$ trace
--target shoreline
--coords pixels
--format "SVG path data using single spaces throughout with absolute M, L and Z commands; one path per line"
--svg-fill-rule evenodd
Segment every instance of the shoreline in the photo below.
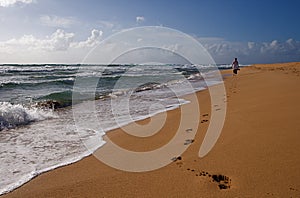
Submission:
M 26 182 L 17 182 L 16 185 L 18 187 L 14 187 L 10 190 L 4 191 L 4 193 L 0 195 L 0 197 L 10 193 L 20 188 L 24 185 L 28 183 L 33 179 L 40 176 L 41 175 L 63 167 L 71 165 L 75 163 L 88 157 L 93 156 L 93 154 L 96 150 L 101 149 L 102 146 L 103 148 L 103 144 L 98 147 L 99 148 L 93 149 L 93 153 L 92 153 L 88 150 L 79 157 L 65 163 L 63 163 L 53 166 L 47 168 L 34 173 L 30 176 L 27 178 L 23 180 Z M 133 123 L 142 123 L 146 122 L 146 123 L 153 117 L 159 115 L 157 114 L 162 114 L 168 112 L 168 111 L 172 111 L 179 108 L 183 105 L 189 104 L 190 102 L 186 97 L 190 96 L 188 95 L 196 94 L 196 92 L 200 92 L 205 90 L 208 89 L 207 86 L 206 88 L 202 88 L 192 93 L 185 95 L 180 95 L 178 99 L 180 100 L 180 104 L 172 106 L 170 106 L 165 109 L 146 116 L 143 116 L 133 121 Z M 118 126 L 115 126 L 107 129 L 106 128 L 105 135 L 101 137 L 109 136 L 106 134 L 117 130 L 124 127 L 126 128 L 127 126 L 132 124 L 132 122 L 130 123 L 126 123 L 122 125 Z M 65 111 L 65 108 L 72 108 L 71 106 L 67 106 L 62 108 L 57 108 L 57 110 L 61 111 Z M 20 127 L 26 127 L 26 125 L 24 125 Z M 223 69 L 223 71 L 225 70 L 229 70 L 227 69 Z
M 85 158 L 93 155 L 93 153 L 90 153 L 87 149 L 87 152 L 84 152 L 81 157 L 75 158 L 70 160 L 70 161 L 58 164 L 39 171 L 33 172 L 31 175 L 24 177 L 23 181 L 19 182 L 15 182 L 17 187 L 13 187 L 12 190 L 7 190 L 2 194 L 0 194 L 0 196 L 2 196 L 11 192 L 21 187 L 25 184 L 29 182 L 36 177 L 40 175 L 65 166 L 68 166 L 77 162 Z M 162 110 L 159 111 L 146 116 L 144 116 L 140 117 L 132 122 L 142 122 L 148 119 L 152 119 L 150 118 L 159 114 L 166 113 L 167 111 L 171 111 L 175 109 L 180 108 L 180 106 L 190 103 L 191 102 L 183 98 L 187 97 L 186 96 L 200 92 L 208 88 L 201 88 L 193 93 L 185 95 L 180 95 L 178 99 L 180 100 L 179 104 L 174 105 L 166 107 L 166 109 Z M 130 123 L 125 123 L 119 126 L 117 126 L 111 127 L 105 130 L 106 132 L 104 133 L 108 133 L 117 129 L 125 127 L 126 129 L 126 126 L 132 124 Z M 68 109 L 72 108 L 72 106 L 65 106 L 67 107 L 62 107 L 56 109 L 59 111 L 64 111 Z M 99 149 L 104 145 L 101 145 L 96 149 L 91 149 L 94 151 Z M 25 127 L 28 125 L 24 125 L 20 127 Z
M 198 158 L 198 152 L 210 120 L 211 110 L 208 89 L 196 92 L 201 108 L 201 112 L 198 129 L 194 140 L 183 154 L 181 160 L 177 160 L 160 169 L 142 173 L 128 173 L 111 168 L 100 162 L 93 156 L 86 157 L 77 162 L 43 173 L 25 184 L 9 193 L 1 195 L 1 197 L 36 196 L 50 197 L 73 196 L 92 196 L 98 194 L 107 197 L 125 196 L 169 196 L 188 195 L 193 197 L 202 196 L 224 196 L 259 195 L 263 196 L 280 195 L 299 195 L 300 189 L 299 185 L 295 182 L 300 175 L 297 171 L 299 159 L 292 160 L 299 154 L 299 147 L 295 142 L 299 136 L 294 132 L 300 128 L 296 123 L 299 116 L 297 109 L 297 101 L 299 97 L 296 85 L 299 80 L 299 63 L 290 63 L 283 67 L 281 63 L 278 68 L 271 65 L 255 65 L 249 68 L 243 67 L 234 82 L 231 77 L 226 77 L 225 81 L 228 109 L 224 127 L 218 142 L 208 155 L 203 158 Z M 173 137 L 176 130 L 176 120 L 179 120 L 182 105 L 178 108 L 168 111 L 166 123 L 158 133 L 148 138 L 138 138 L 129 136 L 120 129 L 115 129 L 105 135 L 120 146 L 135 151 L 149 151 L 160 147 L 165 144 Z M 274 134 L 272 133 L 275 129 L 271 119 L 265 115 L 273 116 L 278 123 L 274 124 L 278 127 L 292 132 L 282 145 L 285 151 L 288 151 L 288 163 L 280 163 L 291 166 L 290 170 L 286 170 L 279 162 L 287 159 L 273 154 L 283 153 L 276 150 L 273 144 L 275 142 L 280 145 L 279 137 L 284 139 L 279 131 Z M 212 175 L 224 175 L 230 182 L 230 188 L 223 190 L 217 189 L 220 182 L 214 181 Z M 290 186 L 283 189 L 275 181 L 271 182 L 273 173 L 283 186 Z M 138 121 L 142 125 L 148 124 L 153 117 Z M 287 98 L 277 95 L 276 86 L 283 95 L 294 96 Z M 165 191 L 161 193 L 161 186 L 152 182 L 166 184 Z M 247 172 L 255 171 L 260 177 L 254 176 Z M 281 115 L 274 114 L 278 105 Z M 264 165 L 278 164 L 272 169 Z M 289 178 L 277 172 L 276 170 L 286 173 Z M 223 70 L 222 74 L 229 74 L 232 72 Z M 271 96 L 277 100 L 268 102 Z M 289 125 L 281 125 L 283 121 L 287 121 Z M 265 156 L 271 156 L 270 160 L 265 160 Z M 259 184 L 257 188 L 253 186 L 255 182 Z M 281 83 L 275 81 L 281 78 Z M 260 150 L 255 147 L 257 143 Z M 249 186 L 253 193 L 249 192 Z M 256 160 L 248 162 L 249 159 Z M 268 143 L 264 147 L 263 143 Z

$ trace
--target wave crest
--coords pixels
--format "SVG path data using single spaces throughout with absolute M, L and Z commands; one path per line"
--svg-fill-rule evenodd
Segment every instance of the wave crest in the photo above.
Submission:
M 4 129 L 9 129 L 14 128 L 21 125 L 26 125 L 32 122 L 44 120 L 52 118 L 56 118 L 58 117 L 52 110 L 48 110 L 42 109 L 35 107 L 26 107 L 20 104 L 14 104 L 16 105 L 6 102 L 0 102 L 0 131 Z

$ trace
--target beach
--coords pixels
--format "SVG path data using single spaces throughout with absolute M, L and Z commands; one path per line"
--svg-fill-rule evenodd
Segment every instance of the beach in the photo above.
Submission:
M 211 120 L 212 111 L 218 111 L 222 104 L 211 104 L 209 92 L 207 89 L 196 92 L 200 110 L 199 120 L 188 119 L 199 123 L 195 138 L 188 142 L 188 148 L 179 158 L 171 159 L 169 164 L 159 169 L 146 172 L 133 173 L 115 169 L 103 163 L 92 155 L 72 164 L 43 173 L 10 193 L 2 195 L 3 198 L 10 197 L 300 197 L 300 160 L 299 156 L 300 152 L 299 136 L 300 126 L 299 120 L 300 114 L 300 107 L 299 103 L 300 95 L 300 63 L 277 63 L 279 64 L 259 65 L 259 64 L 241 68 L 237 76 L 231 77 L 231 70 L 222 71 L 225 77 L 226 98 L 223 102 L 227 104 L 227 109 L 225 121 L 220 137 L 210 152 L 201 159 L 198 154 L 199 149 Z M 119 129 L 109 131 L 104 139 L 108 138 L 120 147 L 139 152 L 150 151 L 161 147 L 170 141 L 178 129 L 181 116 L 187 117 L 191 116 L 191 112 L 181 110 L 195 104 L 194 98 L 188 95 L 183 98 L 191 102 L 176 109 L 168 111 L 165 125 L 155 135 L 145 138 L 131 136 Z M 150 118 L 137 122 L 143 126 L 150 122 Z M 180 144 L 187 143 L 185 138 Z M 99 149 L 104 149 L 105 145 Z

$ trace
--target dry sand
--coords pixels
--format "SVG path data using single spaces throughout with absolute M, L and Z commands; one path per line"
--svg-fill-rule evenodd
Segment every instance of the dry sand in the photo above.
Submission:
M 208 90 L 198 92 L 197 95 L 201 111 L 200 120 L 189 119 L 200 124 L 193 142 L 177 161 L 173 162 L 162 168 L 150 172 L 134 173 L 117 170 L 102 163 L 93 156 L 88 157 L 76 163 L 40 175 L 16 190 L 3 196 L 8 197 L 300 197 L 300 146 L 299 142 L 300 132 L 300 86 L 300 63 L 289 63 L 287 64 L 265 65 L 256 65 L 246 68 L 242 68 L 237 77 L 227 76 L 225 80 L 227 107 L 227 113 L 225 123 L 221 135 L 212 150 L 203 158 L 198 158 L 198 152 L 208 126 L 211 121 L 211 113 L 218 110 L 216 104 L 211 104 Z M 167 112 L 167 121 L 159 133 L 147 138 L 140 138 L 131 136 L 118 129 L 108 133 L 108 137 L 119 146 L 135 151 L 148 151 L 156 149 L 168 143 L 174 136 L 179 125 L 181 116 L 192 116 L 189 112 L 184 114 L 181 108 Z M 139 122 L 139 124 L 146 124 L 151 120 L 147 119 Z M 220 189 L 220 184 L 224 184 L 227 189 Z M 187 108 L 196 102 L 192 100 L 192 104 L 183 105 Z M 187 141 L 183 139 L 179 144 L 183 144 Z M 231 71 L 225 71 L 222 73 L 231 73 Z M 215 181 L 220 179 L 228 181 Z M 191 99 L 189 95 L 185 98 Z

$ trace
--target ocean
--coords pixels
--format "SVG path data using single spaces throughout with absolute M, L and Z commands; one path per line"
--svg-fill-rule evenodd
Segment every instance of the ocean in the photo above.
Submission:
M 108 131 L 137 120 L 143 119 L 164 111 L 176 108 L 189 102 L 181 98 L 181 96 L 201 90 L 221 81 L 214 79 L 213 72 L 219 69 L 229 69 L 231 65 L 192 65 L 170 64 L 152 64 L 144 65 L 128 64 L 100 65 L 88 65 L 42 64 L 34 65 L 2 64 L 0 70 L 0 195 L 6 193 L 20 186 L 36 176 L 46 171 L 75 162 L 91 154 L 95 150 L 103 145 L 105 141 L 99 141 L 92 149 L 87 149 L 83 143 L 84 140 L 104 135 Z M 74 109 L 90 102 L 94 103 L 101 129 L 97 130 L 93 128 L 82 128 L 78 133 L 73 113 Z M 81 121 L 90 120 L 92 115 L 82 112 Z M 127 106 L 122 104 L 128 100 L 128 108 L 122 108 Z M 90 86 L 96 82 L 95 86 Z

